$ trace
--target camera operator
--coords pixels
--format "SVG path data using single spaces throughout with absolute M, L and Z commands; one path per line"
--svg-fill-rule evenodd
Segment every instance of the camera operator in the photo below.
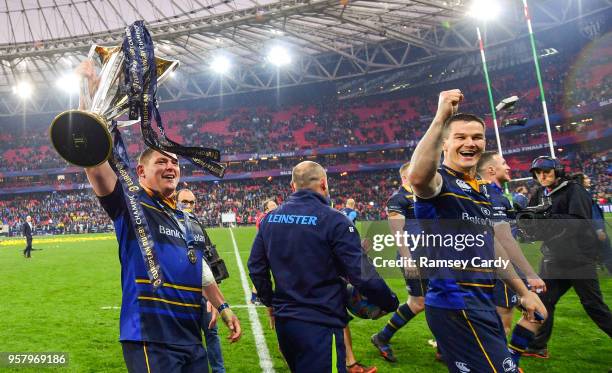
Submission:
M 543 256 L 540 268 L 540 276 L 545 280 L 547 292 L 540 295 L 549 315 L 536 337 L 530 345 L 525 354 L 538 357 L 548 358 L 547 343 L 552 333 L 555 305 L 568 290 L 573 287 L 587 313 L 600 329 L 612 337 L 612 314 L 603 299 L 596 271 L 597 239 L 591 224 L 592 213 L 590 196 L 584 188 L 574 181 L 566 178 L 562 164 L 556 159 L 546 156 L 542 156 L 533 160 L 530 171 L 540 186 L 530 200 L 528 210 L 518 214 L 519 227 L 525 227 L 528 234 L 535 235 L 532 239 L 543 241 L 541 248 Z

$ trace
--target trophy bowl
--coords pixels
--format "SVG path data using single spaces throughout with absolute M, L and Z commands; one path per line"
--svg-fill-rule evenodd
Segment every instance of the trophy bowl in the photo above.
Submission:
M 108 125 L 105 119 L 95 113 L 79 110 L 68 110 L 58 115 L 53 121 L 49 129 L 50 136 L 52 144 L 61 157 L 70 163 L 77 166 L 84 167 L 94 167 L 103 163 L 110 157 L 112 150 L 112 139 L 108 129 Z

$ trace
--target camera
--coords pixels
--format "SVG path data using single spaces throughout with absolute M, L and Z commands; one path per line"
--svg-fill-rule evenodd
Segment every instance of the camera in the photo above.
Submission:
M 224 260 L 220 258 L 216 246 L 211 241 L 208 235 L 204 229 L 203 231 L 205 239 L 205 245 L 203 252 L 203 257 L 206 262 L 209 266 L 215 280 L 218 284 L 229 277 L 229 273 L 226 267 Z
M 216 246 L 208 241 L 204 250 L 204 258 L 209 266 L 213 274 L 215 280 L 218 284 L 222 282 L 222 280 L 229 278 L 229 274 L 223 259 L 220 258 L 217 251 Z
M 521 234 L 519 234 L 527 240 L 534 241 L 543 240 L 546 235 L 546 231 L 540 221 L 543 219 L 547 219 L 550 215 L 550 209 L 552 204 L 549 196 L 538 205 L 524 208 L 517 213 L 516 217 L 518 229 L 520 230 Z

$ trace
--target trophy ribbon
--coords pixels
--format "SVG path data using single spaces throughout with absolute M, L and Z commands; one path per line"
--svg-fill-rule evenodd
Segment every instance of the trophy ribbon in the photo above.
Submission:
M 164 281 L 160 265 L 154 250 L 154 242 L 151 235 L 149 226 L 141 204 L 139 194 L 142 188 L 139 186 L 138 181 L 132 170 L 126 148 L 119 132 L 116 121 L 113 120 L 110 130 L 113 135 L 113 156 L 109 158 L 109 163 L 117 175 L 124 194 L 124 198 L 128 209 L 133 231 L 136 237 L 145 265 L 149 279 L 155 291 L 162 285 Z
M 125 60 L 124 67 L 124 86 L 127 91 L 129 106 L 129 119 L 134 120 L 140 117 L 141 132 L 146 145 L 164 154 L 171 153 L 182 156 L 195 165 L 204 169 L 215 176 L 222 178 L 225 171 L 226 166 L 220 162 L 220 153 L 217 149 L 183 146 L 167 138 L 157 106 L 156 98 L 157 88 L 157 71 L 152 38 L 145 26 L 143 21 L 136 21 L 126 29 L 123 50 Z M 152 118 L 156 122 L 158 130 L 163 137 L 159 137 L 151 125 Z

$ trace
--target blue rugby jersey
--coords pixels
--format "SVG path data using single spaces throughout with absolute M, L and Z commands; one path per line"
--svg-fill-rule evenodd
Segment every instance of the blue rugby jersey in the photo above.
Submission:
M 354 225 L 357 219 L 358 215 L 357 211 L 351 208 L 346 207 L 339 210 L 346 216 L 347 216 Z
M 403 185 L 387 200 L 387 212 L 395 212 L 402 215 L 405 219 L 404 230 L 410 233 L 416 234 L 420 233 L 421 229 L 416 219 L 414 212 L 414 195 L 412 190 L 408 185 Z
M 110 195 L 99 198 L 101 204 L 113 222 L 119 246 L 119 257 L 121 264 L 122 302 L 120 320 L 120 341 L 142 341 L 182 345 L 201 344 L 200 328 L 202 289 L 202 256 L 205 238 L 198 222 L 192 218 L 190 224 L 195 242 L 196 261 L 192 264 L 187 255 L 187 246 L 183 238 L 182 228 L 178 224 L 184 224 L 182 211 L 173 210 L 170 202 L 142 191 L 139 196 L 154 244 L 154 248 L 166 283 L 155 292 L 148 278 L 145 265 L 132 226 L 121 186 L 118 182 Z M 173 212 L 178 219 L 173 219 L 162 210 L 162 206 Z
M 481 246 L 474 244 L 463 247 L 452 247 L 440 246 L 438 242 L 426 246 L 427 259 L 432 260 L 469 260 L 470 264 L 466 269 L 445 267 L 428 268 L 429 286 L 425 301 L 426 305 L 450 309 L 469 309 L 494 310 L 493 293 L 495 278 L 494 268 L 478 268 L 471 265 L 471 259 L 490 260 L 494 259 L 493 233 L 491 229 L 493 212 L 487 186 L 478 179 L 472 179 L 466 175 L 442 165 L 438 171 L 442 177 L 442 184 L 440 193 L 434 197 L 427 199 L 416 197 L 415 214 L 425 234 L 446 236 L 451 235 L 456 240 L 469 234 L 473 236 L 482 235 Z
M 489 182 L 486 185 L 490 198 L 493 208 L 493 215 L 496 220 L 504 221 L 508 221 L 512 224 L 516 216 L 515 211 L 511 203 L 508 199 L 504 194 L 502 188 L 497 185 L 497 184 Z
M 494 183 L 488 183 L 487 188 L 493 208 L 493 215 L 495 219 L 499 221 L 506 221 L 510 224 L 512 233 L 515 238 L 517 233 L 516 216 L 516 212 L 512 204 L 504 194 L 502 188 Z

